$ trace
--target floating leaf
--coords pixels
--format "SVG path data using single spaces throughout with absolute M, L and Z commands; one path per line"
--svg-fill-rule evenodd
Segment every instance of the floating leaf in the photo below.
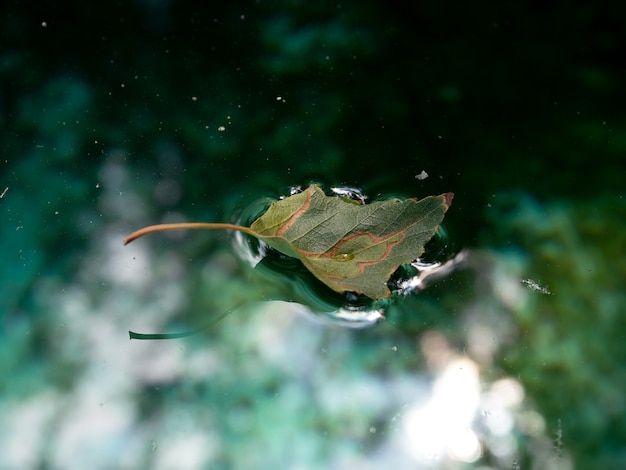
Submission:
M 132 234 L 125 240 L 126 244 L 145 234 L 164 230 L 187 229 L 228 229 L 237 230 L 257 238 L 286 255 L 300 260 L 314 276 L 334 291 L 341 293 L 350 291 L 362 294 L 372 299 L 379 299 L 391 295 L 386 283 L 397 268 L 418 258 L 423 252 L 424 246 L 434 235 L 453 199 L 453 193 L 427 197 L 418 201 L 411 199 L 402 201 L 394 199 L 363 205 L 337 197 L 326 196 L 318 186 L 312 184 L 304 191 L 273 203 L 266 212 L 248 227 L 230 224 L 204 223 L 165 224 L 146 227 Z

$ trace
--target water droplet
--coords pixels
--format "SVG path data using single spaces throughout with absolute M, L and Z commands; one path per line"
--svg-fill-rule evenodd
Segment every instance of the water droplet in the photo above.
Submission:
M 333 261 L 334 260 L 341 261 L 348 261 L 354 259 L 354 255 L 351 253 L 343 253 L 332 256 Z

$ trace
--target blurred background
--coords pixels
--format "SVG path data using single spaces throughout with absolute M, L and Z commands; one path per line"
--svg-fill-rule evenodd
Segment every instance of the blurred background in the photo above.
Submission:
M 442 469 L 573 469 L 626 467 L 626 295 L 625 104 L 626 7 L 618 2 L 510 2 L 449 3 L 387 2 L 324 3 L 295 0 L 210 2 L 151 0 L 96 2 L 39 2 L 4 0 L 0 10 L 0 469 Z M 453 190 L 455 200 L 444 222 L 453 252 L 463 258 L 454 271 L 388 307 L 385 320 L 369 328 L 352 329 L 321 320 L 305 304 L 257 301 L 266 282 L 252 275 L 228 232 L 171 232 L 122 246 L 124 236 L 146 224 L 181 221 L 231 221 L 261 197 L 276 198 L 313 181 L 328 187 L 356 186 L 372 199 L 382 195 L 421 197 Z M 169 341 L 128 341 L 128 330 L 171 333 L 209 319 L 240 303 L 245 304 L 210 330 L 189 338 Z

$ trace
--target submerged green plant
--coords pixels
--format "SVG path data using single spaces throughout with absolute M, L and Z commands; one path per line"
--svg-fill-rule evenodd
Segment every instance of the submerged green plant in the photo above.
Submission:
M 125 245 L 144 235 L 160 231 L 187 229 L 226 229 L 239 231 L 256 238 L 283 254 L 299 260 L 318 280 L 337 293 L 353 292 L 375 300 L 387 298 L 392 294 L 387 285 L 391 276 L 401 265 L 410 263 L 424 253 L 424 245 L 433 237 L 453 199 L 451 192 L 418 200 L 412 199 L 403 200 L 393 199 L 366 204 L 340 197 L 328 196 L 316 185 L 311 185 L 305 190 L 275 202 L 248 227 L 226 223 L 179 223 L 148 226 L 133 233 L 124 240 Z

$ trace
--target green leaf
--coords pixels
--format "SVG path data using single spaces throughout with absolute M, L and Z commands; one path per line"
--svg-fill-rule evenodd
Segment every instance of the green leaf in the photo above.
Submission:
M 324 194 L 318 186 L 312 184 L 304 191 L 273 203 L 266 212 L 248 227 L 227 224 L 205 223 L 169 224 L 147 227 L 129 236 L 125 244 L 147 233 L 163 230 L 184 229 L 230 229 L 242 231 L 263 241 L 285 255 L 299 259 L 314 276 L 336 292 L 353 291 L 374 299 L 390 296 L 387 282 L 391 275 L 400 265 L 409 263 L 423 254 L 424 246 L 434 235 L 453 199 L 453 193 L 427 197 L 418 201 L 411 199 L 402 201 L 395 199 L 362 205 Z
M 250 228 L 266 243 L 285 254 L 299 259 L 318 279 L 337 292 L 353 291 L 375 299 L 385 297 L 390 294 L 386 284 L 393 272 L 402 264 L 410 263 L 422 254 L 424 245 L 434 234 L 452 200 L 452 193 L 434 197 L 429 197 L 417 202 L 411 199 L 404 201 L 395 199 L 363 205 L 353 204 L 340 198 L 326 196 L 319 187 L 312 185 L 305 191 L 274 203 L 265 214 L 255 221 Z

